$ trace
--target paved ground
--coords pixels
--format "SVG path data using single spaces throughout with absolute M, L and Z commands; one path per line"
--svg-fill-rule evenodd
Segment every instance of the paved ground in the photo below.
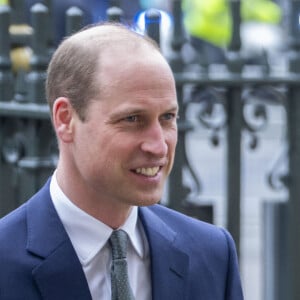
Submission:
M 264 201 L 282 198 L 286 196 L 286 191 L 275 192 L 268 186 L 266 177 L 283 144 L 284 136 L 284 113 L 282 109 L 277 106 L 269 110 L 270 122 L 268 127 L 260 135 L 260 142 L 259 147 L 255 150 L 249 150 L 245 143 L 243 149 L 242 182 L 242 192 L 241 213 L 242 217 L 241 254 L 240 266 L 245 296 L 245 300 L 263 300 L 263 282 L 264 278 L 263 271 L 263 248 L 264 246 L 263 235 L 264 224 L 262 216 L 262 205 Z M 219 225 L 225 225 L 225 207 L 224 198 L 226 186 L 225 179 L 225 164 L 224 157 L 226 148 L 224 144 L 216 148 L 211 147 L 208 138 L 209 133 L 200 128 L 189 134 L 188 141 L 189 156 L 196 172 L 201 179 L 203 184 L 203 192 L 202 197 L 215 200 L 215 210 L 216 208 L 215 222 Z M 194 120 L 196 108 L 189 113 L 189 118 Z M 247 135 L 245 135 L 242 140 L 247 141 Z

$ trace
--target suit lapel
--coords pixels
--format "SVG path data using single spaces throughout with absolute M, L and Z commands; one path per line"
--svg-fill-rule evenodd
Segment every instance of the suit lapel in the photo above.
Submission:
M 140 208 L 140 216 L 147 236 L 150 249 L 151 261 L 152 294 L 154 300 L 164 299 L 181 300 L 185 299 L 186 284 L 189 260 L 188 255 L 180 250 L 176 245 L 176 233 L 168 226 L 154 213 L 148 208 Z
M 27 211 L 27 227 L 28 231 L 27 250 L 34 255 L 41 258 L 41 262 L 32 272 L 34 279 L 44 299 L 62 299 L 66 300 L 83 299 L 91 299 L 91 297 L 86 279 L 80 263 L 74 249 L 64 228 L 56 212 L 49 194 L 49 181 L 48 184 L 35 196 L 28 202 Z
M 27 227 L 28 231 L 27 250 L 34 255 L 41 259 L 41 263 L 36 266 L 32 273 L 35 281 L 42 295 L 43 299 L 86 300 L 92 300 L 86 279 L 80 263 L 67 234 L 56 212 L 49 194 L 49 181 L 46 186 L 28 202 L 27 209 Z M 140 215 L 147 237 L 150 249 L 151 263 L 152 292 L 153 300 L 167 299 L 178 300 L 182 300 L 186 298 L 185 296 L 189 259 L 188 255 L 180 250 L 176 243 L 176 233 L 167 225 L 149 208 L 144 207 L 139 210 Z

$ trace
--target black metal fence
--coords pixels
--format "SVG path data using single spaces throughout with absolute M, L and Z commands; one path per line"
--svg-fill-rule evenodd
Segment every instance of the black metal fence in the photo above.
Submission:
M 226 54 L 226 62 L 216 70 L 203 63 L 199 56 L 196 70 L 191 71 L 191 65 L 187 65 L 183 56 L 183 48 L 187 41 L 182 22 L 181 0 L 173 0 L 174 28 L 171 41 L 172 50 L 168 58 L 176 79 L 178 100 L 180 106 L 179 139 L 174 167 L 169 180 L 168 205 L 173 208 L 209 221 L 213 221 L 213 204 L 202 203 L 197 200 L 201 190 L 201 183 L 188 159 L 186 137 L 196 127 L 187 116 L 188 107 L 192 104 L 197 104 L 200 108 L 199 122 L 212 131 L 212 143 L 218 145 L 220 132 L 226 131 L 226 181 L 226 226 L 233 236 L 239 253 L 240 236 L 241 178 L 241 164 L 243 157 L 242 140 L 243 132 L 247 132 L 251 138 L 250 147 L 255 148 L 257 141 L 256 133 L 267 124 L 267 106 L 275 103 L 284 107 L 286 113 L 287 127 L 286 137 L 288 170 L 287 174 L 279 174 L 276 169 L 268 175 L 270 184 L 274 189 L 282 187 L 288 190 L 288 200 L 283 204 L 285 212 L 279 219 L 276 206 L 266 208 L 266 226 L 269 239 L 266 255 L 273 257 L 272 264 L 278 265 L 278 270 L 287 270 L 286 274 L 267 272 L 267 288 L 274 291 L 276 284 L 280 281 L 279 292 L 273 297 L 267 290 L 265 299 L 298 299 L 300 294 L 300 285 L 296 283 L 300 275 L 300 170 L 300 31 L 299 26 L 300 0 L 290 0 L 289 26 L 288 30 L 289 40 L 288 50 L 286 54 L 286 67 L 276 74 L 266 58 L 259 66 L 247 66 L 242 56 L 240 33 L 240 1 L 234 0 L 229 1 L 233 19 L 233 31 L 232 40 Z M 13 1 L 14 7 L 0 6 L 0 193 L 0 215 L 6 214 L 30 197 L 45 181 L 55 168 L 57 157 L 56 141 L 52 130 L 44 93 L 45 71 L 54 48 L 53 35 L 49 29 L 50 20 L 48 7 L 42 4 L 36 4 L 31 9 L 31 27 L 22 23 L 22 1 Z M 82 27 L 83 13 L 80 9 L 73 7 L 66 12 L 66 35 Z M 146 13 L 146 32 L 159 42 L 159 24 L 160 16 L 157 11 L 151 10 Z M 116 21 L 120 20 L 122 11 L 117 7 L 108 9 L 108 19 Z M 214 111 L 217 105 L 224 117 L 221 122 L 214 122 Z M 187 171 L 193 180 L 192 186 L 185 185 L 183 178 Z M 280 242 L 275 246 L 279 252 L 287 254 L 274 257 L 274 247 L 270 246 L 275 240 Z M 244 111 L 250 106 L 253 113 L 250 117 Z

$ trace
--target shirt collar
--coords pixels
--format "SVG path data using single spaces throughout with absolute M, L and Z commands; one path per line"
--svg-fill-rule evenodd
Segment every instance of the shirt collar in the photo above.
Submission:
M 63 192 L 59 186 L 56 177 L 56 171 L 52 177 L 50 185 L 50 192 L 53 203 L 58 214 L 69 236 L 75 250 L 82 264 L 88 264 L 95 256 L 106 244 L 112 232 L 111 228 L 102 222 L 93 217 L 75 205 Z M 145 254 L 145 249 L 141 232 L 138 225 L 138 210 L 136 206 L 134 206 L 124 224 L 119 228 L 124 230 L 128 235 L 131 243 L 137 254 L 142 258 Z

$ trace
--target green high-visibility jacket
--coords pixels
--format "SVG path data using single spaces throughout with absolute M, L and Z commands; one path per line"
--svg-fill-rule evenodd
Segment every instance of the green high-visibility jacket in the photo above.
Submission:
M 201 38 L 217 46 L 223 47 L 229 44 L 231 37 L 231 32 L 232 22 L 229 4 L 229 0 L 183 0 L 182 7 L 183 7 L 185 28 L 190 35 Z M 241 17 L 243 21 L 248 21 L 250 20 L 262 22 L 276 24 L 281 21 L 281 11 L 278 5 L 268 0 L 243 0 L 241 3 Z

